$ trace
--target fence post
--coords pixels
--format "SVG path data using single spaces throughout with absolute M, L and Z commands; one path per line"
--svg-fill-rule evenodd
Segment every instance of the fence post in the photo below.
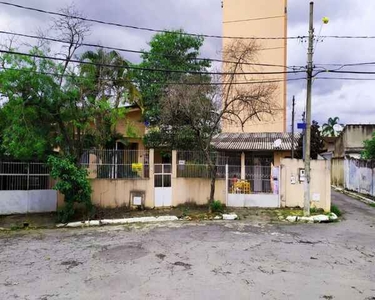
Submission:
M 172 178 L 177 178 L 177 150 L 172 150 Z
M 245 163 L 245 161 L 246 157 L 244 152 L 242 152 L 241 155 L 241 180 L 245 180 L 246 178 Z
M 30 180 L 30 163 L 28 163 L 27 166 L 27 188 L 26 186 L 27 190 L 29 190 Z
M 228 188 L 229 182 L 229 171 L 228 164 L 226 164 L 225 167 L 225 188 L 226 202 L 226 206 L 228 206 L 228 200 L 229 186 Z

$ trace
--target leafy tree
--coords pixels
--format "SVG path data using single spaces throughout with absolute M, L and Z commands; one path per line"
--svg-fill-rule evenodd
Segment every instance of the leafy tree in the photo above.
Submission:
M 362 153 L 362 158 L 367 159 L 375 159 L 375 132 L 374 132 L 371 139 L 364 141 L 364 150 Z
M 319 125 L 317 121 L 313 121 L 311 127 L 311 159 L 317 159 L 319 154 L 323 152 L 324 150 L 324 143 L 319 129 Z M 302 134 L 299 140 L 298 139 L 298 144 L 296 150 L 296 158 L 302 159 L 303 157 L 303 137 Z
M 322 135 L 328 137 L 335 137 L 339 134 L 338 133 L 335 129 L 336 124 L 337 125 L 341 125 L 339 122 L 339 117 L 330 118 L 328 120 L 328 122 L 323 124 L 322 129 Z
M 117 121 L 126 111 L 119 104 L 134 99 L 140 95 L 129 79 L 128 64 L 116 51 L 108 53 L 102 50 L 84 53 L 81 60 L 103 64 L 99 65 L 82 64 L 73 67 L 70 63 L 88 32 L 88 28 L 82 20 L 67 16 L 55 20 L 55 27 L 64 39 L 71 42 L 62 54 L 66 61 L 57 64 L 54 60 L 9 54 L 5 54 L 0 57 L 2 68 L 0 72 L 0 94 L 5 103 L 0 108 L 0 148 L 0 152 L 15 159 L 44 161 L 57 149 L 60 158 L 50 158 L 54 178 L 60 179 L 56 187 L 65 195 L 66 208 L 65 212 L 69 216 L 76 202 L 89 204 L 88 188 L 89 184 L 85 171 L 80 166 L 79 162 L 85 148 L 92 147 L 104 147 L 113 141 L 118 135 L 114 129 Z M 50 52 L 44 52 L 38 48 L 33 48 L 29 53 L 44 56 Z M 68 8 L 64 13 L 77 17 L 75 12 Z M 109 68 L 104 64 L 115 64 L 118 68 Z
M 139 65 L 140 68 L 149 69 L 161 69 L 179 71 L 184 71 L 188 70 L 197 71 L 203 71 L 210 67 L 210 62 L 205 60 L 197 60 L 198 55 L 204 41 L 203 37 L 196 37 L 184 35 L 182 30 L 178 30 L 173 32 L 156 34 L 149 43 L 150 49 L 148 53 L 142 54 L 142 61 Z M 145 120 L 152 125 L 159 125 L 160 117 L 160 101 L 164 92 L 168 86 L 162 83 L 174 82 L 178 82 L 183 75 L 182 73 L 160 72 L 152 72 L 145 70 L 143 71 L 136 71 L 135 75 L 139 83 L 139 87 L 142 95 L 143 103 L 145 109 L 144 114 Z

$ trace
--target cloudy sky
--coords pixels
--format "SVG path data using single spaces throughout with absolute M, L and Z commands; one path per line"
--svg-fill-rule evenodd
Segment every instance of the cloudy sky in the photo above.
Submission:
M 222 35 L 222 15 L 221 0 L 109 0 L 103 1 L 75 0 L 74 4 L 86 17 L 125 24 L 162 29 L 183 29 L 188 32 Z M 313 91 L 313 118 L 322 123 L 330 116 L 339 116 L 343 123 L 375 123 L 375 81 L 315 80 Z M 322 16 L 330 17 L 330 23 L 322 28 L 321 35 L 373 35 L 375 26 L 373 15 L 375 8 L 375 1 L 365 1 L 343 0 L 317 0 L 315 7 L 315 20 L 316 32 L 320 32 Z M 348 40 L 326 39 L 317 44 L 314 60 L 316 64 L 330 64 L 353 63 L 375 61 L 375 40 L 368 39 L 360 40 Z M 93 24 L 91 34 L 85 42 L 99 43 L 103 45 L 133 49 L 146 49 L 152 34 L 143 31 Z M 39 30 L 47 32 L 51 29 L 51 17 L 40 13 L 0 5 L 0 29 L 19 33 L 34 34 Z M 289 12 L 288 36 L 307 35 L 309 0 L 289 0 L 288 8 Z M 7 0 L 12 3 L 55 11 L 71 3 L 71 0 Z M 307 44 L 297 41 L 288 41 L 288 65 L 305 65 Z M 288 100 L 295 94 L 297 101 L 297 119 L 299 119 L 304 107 L 306 95 L 306 83 L 302 81 L 295 82 L 291 81 L 288 85 Z M 220 59 L 221 41 L 217 39 L 206 39 L 201 56 Z M 345 68 L 348 70 L 364 70 L 375 71 L 375 67 L 362 67 Z M 375 78 L 375 75 L 341 75 L 344 77 Z M 134 62 L 140 61 L 136 54 L 126 54 L 126 58 Z M 0 34 L 0 41 L 4 43 L 6 37 Z M 335 73 L 322 76 L 338 77 Z M 18 39 L 20 45 L 27 41 Z M 288 115 L 291 115 L 289 102 Z

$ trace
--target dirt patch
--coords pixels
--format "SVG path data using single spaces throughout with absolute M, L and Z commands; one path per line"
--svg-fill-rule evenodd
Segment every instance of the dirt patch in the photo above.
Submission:
M 143 257 L 149 254 L 147 250 L 143 248 L 141 243 L 127 243 L 127 244 L 107 249 L 106 248 L 94 255 L 94 258 L 102 259 L 107 261 L 120 262 L 125 262 L 135 260 Z
M 20 214 L 12 215 L 0 216 L 0 227 L 11 229 L 36 228 L 54 228 L 56 223 L 57 217 L 56 213 L 41 213 L 39 214 Z
M 71 260 L 67 261 L 63 261 L 61 264 L 61 265 L 66 266 L 68 270 L 78 266 L 82 264 L 83 263 L 74 260 Z
M 164 260 L 166 256 L 165 254 L 156 254 L 156 257 L 162 260 Z
M 172 264 L 175 266 L 180 266 L 185 268 L 185 270 L 187 270 L 191 269 L 192 265 L 190 264 L 179 261 L 175 262 Z

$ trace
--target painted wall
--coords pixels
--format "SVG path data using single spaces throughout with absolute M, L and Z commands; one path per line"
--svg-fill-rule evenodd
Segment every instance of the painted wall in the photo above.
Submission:
M 115 207 L 128 206 L 131 204 L 131 191 L 143 191 L 145 194 L 145 207 L 154 207 L 154 201 L 153 182 L 152 180 L 144 179 L 137 180 L 127 179 L 109 180 L 111 179 L 91 179 L 92 193 L 92 203 L 97 206 L 115 208 Z
M 284 159 L 286 157 L 291 157 L 291 151 L 275 151 L 274 154 L 274 166 L 280 166 L 282 159 Z
M 344 168 L 345 170 L 344 163 L 345 162 L 344 158 L 333 158 L 331 161 L 331 184 L 338 187 L 344 187 L 345 185 L 345 177 Z
M 248 36 L 261 37 L 282 37 L 287 36 L 287 0 L 223 0 L 223 35 L 227 36 L 250 37 Z M 273 116 L 261 115 L 261 121 L 254 120 L 247 123 L 244 129 L 245 132 L 286 132 L 286 82 L 276 83 L 277 89 L 273 99 L 280 109 Z M 259 50 L 254 61 L 259 63 L 285 66 L 287 63 L 287 44 L 286 40 L 281 39 L 277 40 L 258 40 L 258 46 Z M 250 66 L 244 71 L 253 72 L 285 71 L 285 67 L 278 67 Z M 287 75 L 281 74 L 275 75 L 255 75 L 247 80 L 285 80 Z M 237 123 L 223 122 L 223 132 L 242 132 L 241 126 Z M 230 22 L 234 21 L 258 18 L 271 17 L 269 16 L 278 17 L 268 19 L 245 22 Z M 223 49 L 229 46 L 233 43 L 233 39 L 223 39 Z M 228 66 L 224 64 L 222 70 L 227 70 Z
M 182 204 L 188 202 L 195 202 L 199 205 L 207 204 L 209 198 L 210 192 L 210 180 L 201 178 L 172 178 L 172 187 L 174 187 L 172 191 L 173 206 L 177 206 L 178 204 Z M 225 179 L 217 179 L 215 186 L 215 200 L 219 200 L 224 204 L 226 203 L 225 186 Z
M 303 160 L 291 159 L 283 159 L 281 163 L 281 174 L 280 191 L 281 207 L 304 207 L 304 184 L 298 180 L 299 169 L 304 168 L 304 164 Z M 310 184 L 311 190 L 311 207 L 323 208 L 326 211 L 330 211 L 331 201 L 331 166 L 329 161 L 317 160 L 313 160 L 311 163 L 311 180 Z M 291 179 L 293 176 L 296 180 L 295 184 L 292 184 Z M 320 199 L 319 201 L 313 200 L 315 197 Z
M 344 168 L 345 180 L 345 188 L 349 190 L 368 195 L 375 196 L 375 161 L 369 161 L 349 158 L 345 160 Z
M 0 191 L 0 215 L 19 214 L 32 213 L 55 212 L 57 208 L 57 191 L 53 190 L 31 190 L 29 191 Z
M 146 128 L 145 124 L 141 121 L 142 119 L 141 109 L 132 109 L 127 113 L 123 119 L 119 120 L 118 124 L 117 122 L 116 128 L 117 132 L 121 133 L 122 134 L 126 137 L 138 139 L 143 137 L 145 133 L 146 129 Z

